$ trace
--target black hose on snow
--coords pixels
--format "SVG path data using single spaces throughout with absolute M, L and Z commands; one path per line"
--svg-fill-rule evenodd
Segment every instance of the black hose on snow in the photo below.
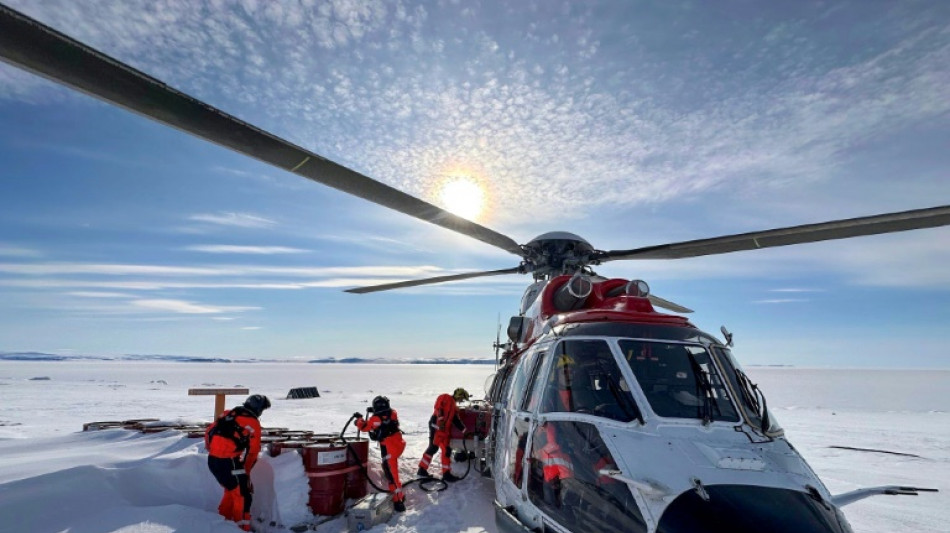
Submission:
M 390 493 L 391 491 L 380 487 L 374 483 L 365 464 L 360 459 L 358 454 L 351 443 L 345 437 L 345 433 L 351 422 L 357 418 L 353 414 L 344 426 L 339 436 L 340 440 L 346 444 L 348 452 L 352 455 L 356 463 L 360 468 L 370 485 L 379 492 Z M 402 484 L 403 487 L 407 487 L 413 483 L 417 483 L 422 490 L 426 492 L 438 492 L 446 490 L 447 486 L 446 482 L 440 479 L 430 478 L 415 478 Z M 357 438 L 359 438 L 360 429 L 357 429 Z

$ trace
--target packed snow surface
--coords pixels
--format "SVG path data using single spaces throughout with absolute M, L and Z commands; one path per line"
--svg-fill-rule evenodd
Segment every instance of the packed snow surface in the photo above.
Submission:
M 461 386 L 481 398 L 493 369 L 491 365 L 232 363 L 69 360 L 61 361 L 0 361 L 0 532 L 143 533 L 239 531 L 216 514 L 221 491 L 208 471 L 203 441 L 176 431 L 147 434 L 120 429 L 82 431 L 85 422 L 150 418 L 183 423 L 211 421 L 213 398 L 187 395 L 189 387 L 244 387 L 270 397 L 274 406 L 261 417 L 264 426 L 338 434 L 352 413 L 365 410 L 374 395 L 387 395 L 399 414 L 408 444 L 399 467 L 404 480 L 412 479 L 427 442 L 427 423 L 436 395 Z M 912 497 L 875 496 L 843 508 L 855 532 L 947 532 L 950 525 L 950 371 L 751 368 L 747 372 L 766 392 L 770 407 L 784 427 L 788 437 L 835 495 L 862 487 L 894 484 L 938 488 L 941 492 Z M 408 511 L 370 530 L 379 532 L 495 532 L 492 482 L 474 471 L 444 492 L 425 493 L 412 485 L 407 496 Z M 269 522 L 256 524 L 259 531 L 287 532 L 295 524 L 316 524 L 316 531 L 339 533 L 347 531 L 346 517 L 314 517 L 306 507 L 308 486 L 304 469 L 296 454 L 264 455 L 255 472 L 256 516 L 266 516 Z M 290 388 L 316 386 L 322 397 L 302 400 L 284 400 Z M 379 484 L 378 450 L 371 446 L 371 475 Z M 244 397 L 228 397 L 228 407 L 241 403 Z M 454 466 L 457 476 L 465 472 L 464 464 Z

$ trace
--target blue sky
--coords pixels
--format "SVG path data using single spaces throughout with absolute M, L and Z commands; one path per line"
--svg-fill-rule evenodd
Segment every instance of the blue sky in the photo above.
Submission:
M 238 117 L 396 188 L 442 206 L 441 187 L 463 175 L 483 188 L 486 203 L 477 221 L 522 243 L 546 231 L 572 231 L 601 249 L 622 249 L 950 203 L 950 2 L 436 2 L 12 1 L 5 3 Z M 490 357 L 497 324 L 515 313 L 527 277 L 511 276 L 358 296 L 341 292 L 345 287 L 517 265 L 508 253 L 300 178 L 0 64 L 0 350 L 110 355 L 155 353 L 243 358 L 378 357 Z M 945 342 L 950 310 L 950 230 L 943 228 L 687 260 L 612 262 L 596 268 L 607 277 L 645 278 L 656 294 L 695 309 L 694 324 L 713 333 L 723 323 L 735 333 L 737 356 L 748 365 L 949 367 Z

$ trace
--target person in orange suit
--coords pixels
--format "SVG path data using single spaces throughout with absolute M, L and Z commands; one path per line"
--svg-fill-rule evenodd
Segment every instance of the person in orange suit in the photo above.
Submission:
M 573 462 L 569 454 L 565 453 L 558 439 L 557 431 L 554 423 L 547 423 L 545 429 L 546 443 L 539 449 L 537 458 L 542 466 L 543 478 L 543 498 L 546 503 L 561 509 L 563 504 L 562 481 L 573 478 L 574 474 Z
M 270 402 L 266 396 L 256 394 L 247 398 L 244 404 L 222 414 L 205 432 L 205 444 L 208 451 L 208 466 L 217 481 L 225 490 L 217 511 L 226 519 L 236 522 L 243 531 L 250 531 L 251 518 L 250 513 L 253 490 L 250 480 L 250 473 L 256 462 L 261 448 L 261 427 L 259 418 L 264 410 L 270 407 Z
M 468 393 L 459 387 L 452 395 L 446 394 L 439 395 L 436 400 L 433 413 L 429 421 L 429 445 L 420 461 L 417 477 L 430 477 L 428 468 L 436 452 L 441 452 L 441 471 L 443 481 L 452 482 L 461 479 L 451 473 L 451 462 L 452 450 L 449 446 L 450 440 L 450 430 L 449 423 L 465 433 L 466 427 L 458 415 L 457 402 L 468 398 Z
M 389 491 L 392 495 L 394 510 L 403 513 L 406 509 L 404 501 L 405 497 L 399 477 L 398 459 L 404 450 L 406 445 L 399 427 L 397 410 L 391 409 L 389 399 L 383 396 L 377 396 L 372 403 L 372 407 L 367 409 L 373 415 L 365 420 L 361 413 L 354 413 L 356 427 L 361 431 L 366 431 L 369 435 L 370 439 L 379 443 L 383 471 L 389 482 Z

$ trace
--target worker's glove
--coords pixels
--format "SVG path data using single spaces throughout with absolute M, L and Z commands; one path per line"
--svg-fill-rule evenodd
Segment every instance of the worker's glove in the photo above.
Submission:
M 357 418 L 358 419 L 363 418 L 363 416 L 360 412 L 356 412 L 353 414 L 353 418 Z
M 372 413 L 374 412 L 373 407 L 369 406 L 371 407 L 367 407 L 366 410 L 367 413 Z

